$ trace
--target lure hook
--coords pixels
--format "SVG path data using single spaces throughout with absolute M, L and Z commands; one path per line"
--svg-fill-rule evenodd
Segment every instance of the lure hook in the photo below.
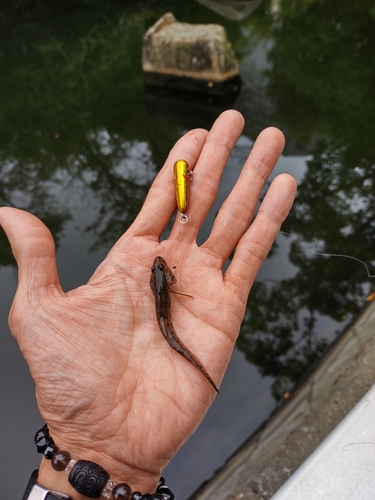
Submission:
M 186 224 L 188 221 L 189 220 L 187 215 L 182 213 L 181 212 L 180 219 L 180 223 L 182 224 Z

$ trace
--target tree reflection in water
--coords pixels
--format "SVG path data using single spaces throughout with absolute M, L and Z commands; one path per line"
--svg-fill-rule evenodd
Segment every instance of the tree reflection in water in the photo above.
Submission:
M 122 2 L 79 1 L 60 4 L 25 0 L 16 6 L 1 6 L 0 27 L 0 175 L 0 202 L 28 210 L 40 217 L 50 228 L 58 245 L 66 222 L 74 217 L 74 210 L 60 193 L 77 183 L 93 197 L 97 206 L 97 218 L 85 228 L 95 237 L 94 248 L 109 248 L 131 223 L 143 202 L 152 179 L 175 141 L 188 127 L 209 125 L 217 112 L 212 107 L 199 117 L 170 115 L 163 101 L 157 99 L 158 110 L 151 115 L 144 93 L 140 63 L 142 34 L 165 10 L 172 10 L 178 19 L 196 22 L 220 22 L 225 25 L 246 75 L 246 61 L 261 39 L 268 59 L 256 97 L 262 94 L 267 106 L 254 121 L 250 103 L 256 91 L 247 82 L 235 106 L 248 118 L 245 133 L 251 138 L 265 123 L 278 125 L 300 149 L 310 156 L 292 213 L 282 228 L 303 242 L 318 242 L 320 252 L 354 255 L 368 263 L 374 262 L 375 242 L 375 147 L 372 130 L 375 119 L 373 48 L 375 44 L 375 11 L 371 2 L 306 0 L 298 3 L 287 0 L 280 1 L 277 17 L 271 14 L 271 1 L 266 1 L 248 18 L 240 23 L 226 21 L 193 2 L 136 2 L 125 8 Z M 254 285 L 237 345 L 258 368 L 262 375 L 274 377 L 273 394 L 277 399 L 296 382 L 322 352 L 327 344 L 317 329 L 318 317 L 325 316 L 340 324 L 350 318 L 363 306 L 370 284 L 362 266 L 354 262 L 308 254 L 294 238 L 290 238 L 289 261 L 298 269 L 293 276 L 276 281 L 258 282 Z M 15 265 L 3 234 L 0 243 L 0 266 Z M 271 255 L 277 255 L 277 244 Z
M 274 41 L 268 55 L 269 63 L 267 92 L 274 102 L 276 122 L 312 154 L 305 175 L 300 184 L 295 205 L 283 228 L 303 242 L 318 242 L 319 252 L 338 253 L 356 256 L 370 265 L 375 259 L 375 211 L 374 196 L 375 150 L 372 131 L 375 120 L 375 104 L 372 95 L 375 74 L 372 62 L 375 33 L 375 11 L 371 2 L 358 3 L 333 1 L 328 5 L 321 1 L 294 2 L 285 0 L 280 2 L 279 21 L 270 27 L 269 37 Z M 314 326 L 319 316 L 328 316 L 339 323 L 352 317 L 364 304 L 371 282 L 361 264 L 341 258 L 326 258 L 308 253 L 293 237 L 288 258 L 298 270 L 293 277 L 273 284 L 257 283 L 252 292 L 238 346 L 246 352 L 247 358 L 257 365 L 263 374 L 275 377 L 273 392 L 278 399 L 300 377 L 324 349 L 326 343 Z M 266 17 L 259 25 L 264 30 Z

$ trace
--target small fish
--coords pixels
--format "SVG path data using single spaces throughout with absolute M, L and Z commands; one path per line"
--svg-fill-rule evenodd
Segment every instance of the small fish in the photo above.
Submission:
M 150 285 L 154 295 L 157 320 L 161 331 L 163 335 L 171 347 L 175 350 L 200 371 L 205 376 L 208 381 L 217 392 L 219 391 L 214 382 L 201 363 L 185 345 L 181 342 L 176 333 L 173 326 L 171 316 L 171 308 L 170 287 L 175 284 L 177 280 L 172 271 L 162 257 L 158 256 L 154 260 L 151 270 L 151 274 Z
M 186 213 L 189 207 L 190 195 L 190 185 L 192 178 L 192 172 L 189 168 L 189 165 L 187 161 L 180 159 L 175 162 L 174 167 L 174 180 L 176 199 L 178 209 L 182 215 Z M 187 216 L 183 215 L 180 220 L 183 223 L 187 222 Z

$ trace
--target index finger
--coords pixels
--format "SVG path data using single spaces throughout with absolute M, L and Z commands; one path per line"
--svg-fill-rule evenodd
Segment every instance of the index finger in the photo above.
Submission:
M 189 164 L 190 168 L 194 168 L 205 142 L 208 131 L 203 129 L 194 129 L 179 139 L 171 150 L 162 168 L 153 182 L 141 210 L 129 230 L 133 234 L 139 236 L 148 236 L 157 240 L 161 235 L 173 214 L 176 209 L 175 191 L 173 181 L 173 166 L 176 161 L 180 159 L 185 159 Z

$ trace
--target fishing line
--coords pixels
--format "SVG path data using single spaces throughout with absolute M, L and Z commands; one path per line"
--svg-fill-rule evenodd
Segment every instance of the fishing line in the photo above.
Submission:
M 296 238 L 290 233 L 283 231 L 279 231 L 279 233 L 289 236 L 293 237 L 295 242 L 296 240 L 302 248 L 307 251 L 313 254 L 326 257 L 341 257 L 351 259 L 356 261 L 360 263 L 365 267 L 367 274 L 368 278 L 375 278 L 375 274 L 371 275 L 368 267 L 365 262 L 358 258 L 354 256 L 344 254 L 332 253 L 325 253 L 312 250 L 304 245 L 302 243 L 298 238 Z

